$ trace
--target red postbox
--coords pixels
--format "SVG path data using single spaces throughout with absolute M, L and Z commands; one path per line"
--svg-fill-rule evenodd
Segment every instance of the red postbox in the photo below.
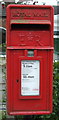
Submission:
M 52 89 L 53 71 L 53 51 L 54 47 L 53 42 L 53 9 L 51 6 L 47 6 L 43 5 L 44 6 L 28 5 L 9 5 L 7 8 L 7 109 L 9 114 L 12 115 L 25 115 L 44 114 L 48 114 L 52 112 Z

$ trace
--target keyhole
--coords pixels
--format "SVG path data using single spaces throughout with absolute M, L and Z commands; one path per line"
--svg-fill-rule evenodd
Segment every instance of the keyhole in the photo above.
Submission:
M 19 80 L 16 80 L 17 84 Z

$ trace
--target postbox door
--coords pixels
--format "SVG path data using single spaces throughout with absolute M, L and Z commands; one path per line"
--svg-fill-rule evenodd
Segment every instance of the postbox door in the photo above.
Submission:
M 48 50 L 45 50 L 43 53 L 43 50 L 36 50 L 36 52 L 37 56 L 33 55 L 35 56 L 31 57 L 25 56 L 26 50 L 13 50 L 11 52 L 9 51 L 10 68 L 10 73 L 9 73 L 11 81 L 10 79 L 11 85 L 10 87 L 12 87 L 8 89 L 10 89 L 10 92 L 12 97 L 10 98 L 10 102 L 12 102 L 12 104 L 10 103 L 12 105 L 11 108 L 15 111 L 25 111 L 23 110 L 28 111 L 33 110 L 33 111 L 37 110 L 39 111 L 44 110 L 42 111 L 47 110 L 51 109 L 49 108 L 50 100 L 49 96 L 50 92 L 50 82 L 49 82 L 51 78 L 49 78 L 49 77 L 52 72 L 48 67 L 52 64 L 51 61 L 51 59 L 50 62 L 48 58 L 50 54 L 50 60 L 51 58 L 52 60 L 50 52 L 48 54 Z M 35 91 L 34 89 L 35 94 L 35 96 L 32 90 L 31 92 L 33 93 L 28 92 L 27 94 L 25 89 L 25 93 L 22 93 L 22 74 L 24 74 L 25 74 L 23 70 L 23 73 L 22 72 L 22 65 L 25 60 L 26 62 L 26 64 L 29 65 L 28 63 L 30 62 L 31 64 L 31 62 L 35 65 L 37 65 L 36 70 L 39 73 L 36 73 L 36 75 L 39 80 L 37 80 L 37 82 L 39 85 L 38 89 L 40 90 L 36 92 Z M 26 89 L 30 88 L 31 89 L 30 85 L 30 81 L 29 83 L 28 81 L 29 85 L 27 84 L 28 85 L 27 87 L 25 83 L 25 85 Z M 34 85 L 33 82 L 34 84 L 35 82 L 35 78 L 34 81 L 34 82 L 31 81 L 31 84 Z M 27 76 L 28 74 L 28 72 L 30 71 L 27 71 Z M 31 78 L 31 80 L 32 80 L 34 79 Z M 26 81 L 26 80 L 25 78 L 24 80 Z M 27 81 L 28 80 L 30 79 L 27 79 Z M 35 62 L 36 60 L 36 64 Z M 29 70 L 31 69 L 27 69 Z M 33 88 L 33 86 L 31 87 Z M 33 70 L 33 67 L 32 68 Z

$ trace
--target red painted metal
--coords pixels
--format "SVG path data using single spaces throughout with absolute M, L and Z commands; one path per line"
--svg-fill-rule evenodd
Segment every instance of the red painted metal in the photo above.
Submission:
M 53 51 L 54 47 L 53 40 L 53 7 L 49 6 L 44 6 L 46 5 L 41 6 L 31 5 L 9 5 L 7 8 L 7 108 L 8 114 L 13 115 L 25 115 L 44 114 L 50 114 L 52 111 L 52 93 L 53 73 Z M 21 68 L 21 64 L 22 60 L 36 60 L 40 62 L 40 76 L 39 74 L 40 82 L 39 88 L 40 94 L 38 95 L 22 96 L 21 93 L 21 73 L 22 75 Z M 33 50 L 34 55 L 31 57 L 32 56 L 28 56 L 28 51 L 31 51 L 29 50 Z

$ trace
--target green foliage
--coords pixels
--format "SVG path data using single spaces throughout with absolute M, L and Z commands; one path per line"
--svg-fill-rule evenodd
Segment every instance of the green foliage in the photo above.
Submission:
M 4 42 L 2 45 L 2 52 L 6 52 L 6 44 Z
M 57 116 L 58 118 L 59 116 L 59 91 L 58 93 L 59 89 L 58 91 L 59 87 L 59 62 L 55 62 L 54 65 L 54 85 L 53 83 L 54 87 L 54 100 L 53 98 L 54 102 L 54 109 L 55 113 Z
M 2 111 L 2 120 L 6 120 L 6 111 Z
M 6 44 L 4 43 L 2 44 L 0 44 L 0 52 L 2 52 L 2 53 L 6 52 Z

